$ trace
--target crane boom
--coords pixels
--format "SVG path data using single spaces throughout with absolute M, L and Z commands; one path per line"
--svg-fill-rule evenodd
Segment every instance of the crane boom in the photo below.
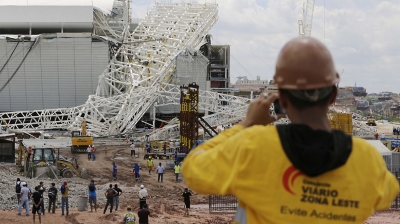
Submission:
M 315 0 L 306 0 L 306 2 L 304 6 L 303 7 L 303 17 L 302 19 L 298 21 L 299 27 L 299 35 L 302 36 L 309 36 L 311 35 L 312 25 L 313 16 L 314 6 Z

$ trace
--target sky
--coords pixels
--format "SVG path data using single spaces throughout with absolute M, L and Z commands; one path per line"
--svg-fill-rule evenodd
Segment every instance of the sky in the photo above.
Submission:
M 364 86 L 369 93 L 385 91 L 400 92 L 400 44 L 400 0 L 382 0 L 315 0 L 312 29 L 311 36 L 325 43 L 332 53 L 338 72 L 341 76 L 340 86 Z M 218 2 L 219 14 L 219 20 L 210 31 L 212 38 L 212 43 L 217 45 L 226 44 L 231 45 L 231 82 L 236 82 L 236 76 L 246 76 L 250 79 L 256 79 L 257 75 L 264 79 L 272 79 L 274 72 L 276 60 L 279 51 L 286 42 L 292 38 L 298 36 L 298 20 L 302 18 L 303 0 L 200 0 L 196 2 Z M 110 10 L 114 0 L 0 0 L 0 5 L 95 5 Z M 154 0 L 132 0 L 132 18 L 144 18 L 147 12 L 154 4 Z

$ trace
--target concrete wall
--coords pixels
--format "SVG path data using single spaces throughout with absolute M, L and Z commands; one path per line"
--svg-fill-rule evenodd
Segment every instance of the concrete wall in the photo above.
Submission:
M 44 109 L 72 107 L 83 104 L 87 99 L 89 94 L 94 94 L 97 87 L 98 77 L 106 69 L 108 62 L 108 45 L 102 42 L 93 42 L 91 37 L 84 38 L 62 38 L 42 39 L 36 47 L 34 47 L 14 77 L 4 90 L 0 94 L 0 112 L 11 111 L 35 110 Z M 31 42 L 21 42 L 16 49 L 10 61 L 0 74 L 0 86 L 3 86 L 12 75 L 24 57 Z M 11 54 L 17 42 L 10 42 L 4 39 L 0 41 L 0 65 L 3 66 Z
M 195 82 L 199 85 L 199 89 L 206 90 L 207 74 L 207 66 L 208 60 L 203 56 L 190 56 L 194 59 L 191 62 L 188 57 L 180 55 L 177 59 L 177 65 L 175 74 L 179 79 L 179 85 L 186 85 L 186 86 L 190 83 Z M 157 113 L 163 113 L 167 114 L 176 113 L 180 113 L 180 105 L 171 105 L 169 106 L 158 107 Z M 202 109 L 199 113 L 205 113 Z
M 93 6 L 37 6 L 0 6 L 0 34 L 30 34 L 34 34 L 60 32 L 63 28 L 64 32 L 91 32 L 93 27 Z

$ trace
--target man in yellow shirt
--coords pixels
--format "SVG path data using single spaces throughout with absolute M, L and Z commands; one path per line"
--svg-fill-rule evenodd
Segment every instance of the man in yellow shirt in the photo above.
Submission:
M 235 219 L 236 224 L 271 223 L 363 223 L 374 211 L 388 208 L 399 191 L 399 184 L 395 177 L 388 171 L 381 156 L 375 148 L 362 139 L 352 137 L 341 131 L 331 129 L 327 114 L 329 106 L 335 101 L 338 92 L 337 85 L 339 78 L 329 51 L 321 42 L 309 37 L 299 37 L 288 42 L 281 51 L 277 61 L 274 81 L 278 88 L 279 94 L 263 94 L 251 102 L 245 119 L 239 124 L 225 131 L 191 151 L 182 164 L 182 173 L 188 186 L 198 193 L 205 194 L 235 195 L 240 200 Z M 292 124 L 275 126 L 269 125 L 283 115 L 271 116 L 269 109 L 272 103 L 278 98 Z

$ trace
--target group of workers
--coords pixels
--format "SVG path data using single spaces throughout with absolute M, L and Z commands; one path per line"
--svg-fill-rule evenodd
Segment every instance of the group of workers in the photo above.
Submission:
M 41 183 L 34 188 L 34 192 L 29 188 L 27 183 L 20 180 L 18 177 L 15 183 L 15 189 L 17 197 L 18 203 L 18 214 L 16 215 L 21 215 L 22 208 L 25 208 L 25 215 L 28 216 L 30 215 L 30 206 L 29 202 L 32 198 L 32 205 L 33 223 L 35 223 L 35 215 L 38 214 L 39 222 L 41 224 L 41 215 L 45 216 L 45 207 L 44 200 L 46 189 L 48 193 L 48 213 L 55 213 L 56 206 L 56 202 L 60 191 L 61 197 L 62 211 L 62 215 L 64 215 L 64 208 L 66 208 L 66 215 L 69 215 L 68 194 L 69 189 L 65 180 L 58 191 L 57 187 L 56 189 L 55 183 L 51 183 L 51 186 L 47 190 L 42 181 Z
M 187 149 L 187 146 L 184 144 L 183 143 L 181 147 L 180 144 L 178 140 L 170 140 L 169 145 L 167 141 L 161 142 L 162 146 L 161 146 L 164 153 L 165 154 L 166 154 L 168 150 L 171 153 L 186 153 Z M 154 147 L 149 143 L 151 142 L 147 142 L 144 147 L 145 150 L 147 154 L 152 153 L 154 152 L 153 149 L 158 147 Z M 135 143 L 132 143 L 131 147 L 131 149 L 133 144 Z M 133 147 L 134 148 L 134 146 Z
M 96 157 L 96 152 L 97 150 L 94 145 L 89 145 L 87 149 L 88 157 L 88 161 L 91 161 L 89 160 L 95 161 Z
M 174 169 L 174 173 L 176 178 L 176 182 L 178 182 L 179 175 L 181 171 L 181 163 L 177 162 L 175 162 Z M 161 183 L 162 181 L 165 168 L 163 167 L 161 163 L 158 164 L 160 165 L 156 168 L 158 175 L 158 180 L 159 182 L 161 178 Z M 133 171 L 135 175 L 135 180 L 137 181 L 140 177 L 139 170 L 141 170 L 140 165 L 139 167 L 138 163 L 135 163 L 134 166 Z M 150 155 L 147 161 L 147 165 L 149 173 L 150 174 L 154 167 L 154 162 L 151 156 Z
M 40 185 L 35 187 L 35 192 L 33 192 L 28 187 L 26 182 L 22 182 L 18 177 L 15 186 L 18 202 L 18 215 L 21 215 L 22 208 L 25 207 L 26 213 L 25 211 L 26 216 L 30 216 L 30 208 L 29 201 L 32 197 L 32 205 L 33 223 L 35 223 L 35 215 L 38 213 L 39 223 L 42 223 L 42 215 L 45 215 L 44 199 L 46 190 L 48 193 L 48 211 L 50 214 L 50 210 L 54 214 L 56 209 L 55 205 L 59 194 L 61 194 L 62 202 L 62 215 L 64 215 L 64 208 L 66 208 L 66 215 L 69 216 L 68 193 L 70 190 L 65 180 L 59 189 L 55 188 L 55 183 L 52 183 L 49 189 L 46 189 L 41 181 Z M 104 194 L 107 200 L 103 213 L 104 215 L 106 212 L 109 205 L 110 207 L 110 213 L 118 211 L 120 198 L 122 191 L 117 184 L 110 184 L 109 187 Z M 139 192 L 140 210 L 138 211 L 139 223 L 147 224 L 150 212 L 146 203 L 146 198 L 148 195 L 147 191 L 142 184 Z M 88 193 L 91 212 L 97 211 L 97 190 L 94 179 L 88 185 Z M 124 215 L 124 219 L 125 223 L 135 223 L 136 216 L 131 214 L 131 207 L 128 205 L 128 213 Z M 113 209 L 115 204 L 115 210 Z

